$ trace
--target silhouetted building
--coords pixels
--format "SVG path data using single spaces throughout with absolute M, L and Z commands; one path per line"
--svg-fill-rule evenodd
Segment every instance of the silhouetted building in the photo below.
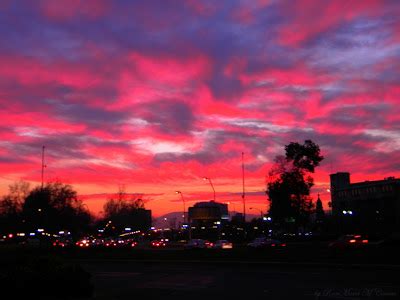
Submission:
M 189 218 L 192 222 L 192 223 L 196 222 L 209 221 L 218 221 L 225 220 L 229 219 L 228 210 L 228 204 L 219 203 L 214 201 L 210 201 L 208 202 L 197 202 L 194 206 L 189 208 Z
M 150 229 L 152 225 L 152 215 L 151 210 L 145 209 L 137 209 L 132 212 L 131 217 L 132 226 L 131 224 L 132 229 L 145 231 Z
M 330 174 L 331 188 L 332 214 L 340 223 L 341 228 L 371 232 L 376 231 L 394 231 L 400 229 L 400 180 L 393 177 L 388 177 L 383 180 L 354 183 L 350 183 L 350 174 L 345 172 Z
M 231 221 L 232 219 L 232 222 L 238 223 L 243 222 L 244 218 L 243 213 L 235 213 L 237 214 L 233 215 Z
M 209 238 L 213 239 L 218 237 L 220 233 L 221 229 L 225 222 L 229 220 L 228 208 L 227 204 L 220 203 L 213 201 L 207 202 L 201 202 L 197 203 L 192 207 L 190 207 L 188 213 L 190 226 L 192 231 L 192 237 L 203 238 Z

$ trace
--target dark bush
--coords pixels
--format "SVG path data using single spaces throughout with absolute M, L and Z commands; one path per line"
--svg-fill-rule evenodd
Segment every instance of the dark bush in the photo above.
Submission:
M 41 257 L 37 258 L 25 257 L 9 261 L 5 265 L 3 264 L 0 274 L 0 289 L 4 293 L 18 297 L 22 297 L 56 299 L 63 299 L 86 298 L 91 297 L 93 293 L 93 286 L 90 279 L 92 276 L 78 265 L 64 262 L 59 259 L 51 257 Z

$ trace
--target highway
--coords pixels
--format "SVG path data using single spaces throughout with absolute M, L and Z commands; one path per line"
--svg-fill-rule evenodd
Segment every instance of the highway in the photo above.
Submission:
M 398 247 L 369 247 L 336 251 L 321 244 L 308 243 L 303 245 L 292 244 L 280 249 L 263 249 L 255 250 L 243 248 L 228 250 L 187 250 L 170 248 L 160 249 L 142 249 L 120 248 L 113 249 L 95 248 L 82 249 L 77 247 L 63 249 L 51 248 L 0 247 L 0 267 L 0 277 L 8 278 L 9 283 L 2 288 L 35 286 L 34 290 L 22 289 L 17 291 L 23 294 L 43 294 L 53 285 L 57 285 L 50 292 L 52 299 L 65 299 L 57 286 L 64 286 L 73 291 L 84 291 L 86 287 L 93 287 L 94 292 L 92 299 L 192 299 L 236 299 L 241 296 L 244 300 L 257 299 L 400 299 L 400 261 Z M 82 268 L 90 279 L 91 285 L 83 273 L 77 273 L 66 274 L 58 271 L 61 267 L 72 273 L 74 269 L 64 268 L 75 265 Z M 9 271 L 14 272 L 12 278 L 7 275 Z M 81 279 L 73 280 L 79 274 Z
M 82 266 L 92 274 L 92 280 L 95 290 L 95 299 L 132 299 L 136 296 L 164 299 L 217 299 L 227 299 L 241 297 L 258 299 L 400 299 L 400 287 L 399 268 L 395 266 L 359 265 L 329 264 L 306 264 L 255 262 L 248 264 L 244 261 L 230 263 L 215 261 L 150 261 L 124 260 L 90 260 L 82 262 Z

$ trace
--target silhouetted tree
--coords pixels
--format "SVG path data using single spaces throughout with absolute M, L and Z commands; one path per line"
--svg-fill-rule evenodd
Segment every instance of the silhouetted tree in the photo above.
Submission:
M 104 223 L 111 221 L 114 227 L 119 230 L 125 227 L 129 227 L 135 230 L 138 229 L 148 229 L 151 223 L 151 217 L 147 211 L 144 206 L 144 201 L 142 200 L 140 195 L 130 195 L 126 194 L 124 188 L 120 188 L 118 193 L 117 193 L 115 198 L 111 198 L 107 200 L 103 207 L 104 213 Z
M 9 193 L 1 198 L 0 203 L 0 228 L 3 233 L 15 231 L 21 229 L 23 221 L 21 214 L 22 206 L 29 191 L 29 183 L 23 181 L 19 181 L 14 183 L 9 186 Z
M 43 188 L 39 187 L 34 188 L 28 195 L 23 205 L 22 213 L 27 225 L 30 229 L 34 229 L 41 227 L 49 231 L 68 230 L 76 232 L 80 232 L 88 229 L 91 221 L 91 216 L 87 209 L 83 206 L 82 201 L 78 199 L 76 191 L 69 185 L 58 182 L 46 184 Z
M 275 159 L 275 164 L 269 173 L 269 181 L 267 185 L 267 194 L 271 202 L 269 214 L 272 216 L 274 222 L 282 224 L 292 223 L 296 226 L 304 226 L 308 221 L 313 205 L 310 195 L 310 190 L 314 183 L 313 179 L 309 173 L 314 173 L 315 169 L 324 158 L 320 154 L 320 147 L 310 140 L 306 140 L 304 144 L 294 143 L 293 142 L 285 146 L 285 156 L 277 156 Z

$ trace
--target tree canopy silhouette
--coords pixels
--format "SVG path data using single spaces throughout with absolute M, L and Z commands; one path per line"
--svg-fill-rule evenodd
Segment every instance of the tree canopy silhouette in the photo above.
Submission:
M 82 201 L 78 199 L 76 191 L 69 185 L 58 182 L 46 184 L 43 188 L 39 187 L 34 188 L 27 196 L 22 208 L 22 214 L 25 220 L 26 226 L 33 230 L 39 227 L 50 231 L 67 230 L 78 232 L 85 230 L 89 227 L 91 220 L 91 216 L 87 209 L 83 205 Z
M 14 183 L 9 186 L 9 193 L 1 198 L 0 203 L 0 227 L 2 232 L 4 233 L 13 231 L 13 229 L 22 229 L 23 221 L 21 214 L 23 204 L 25 199 L 29 192 L 29 183 L 23 181 L 19 181 Z
M 117 192 L 116 197 L 112 197 L 106 201 L 103 207 L 104 213 L 104 218 L 103 222 L 111 221 L 114 227 L 119 230 L 128 227 L 134 230 L 147 230 L 151 225 L 151 218 L 150 211 L 146 210 L 142 199 L 140 195 L 128 195 L 123 188 L 120 188 L 118 194 Z
M 310 196 L 310 188 L 314 185 L 314 181 L 310 174 L 314 173 L 315 169 L 323 159 L 319 146 L 310 140 L 306 140 L 303 145 L 293 141 L 285 147 L 285 156 L 277 156 L 275 159 L 275 164 L 269 173 L 269 180 L 267 186 L 267 194 L 270 201 L 270 208 L 269 213 L 275 223 L 285 224 L 292 223 L 296 226 L 304 226 L 307 222 L 313 207 L 312 200 Z

